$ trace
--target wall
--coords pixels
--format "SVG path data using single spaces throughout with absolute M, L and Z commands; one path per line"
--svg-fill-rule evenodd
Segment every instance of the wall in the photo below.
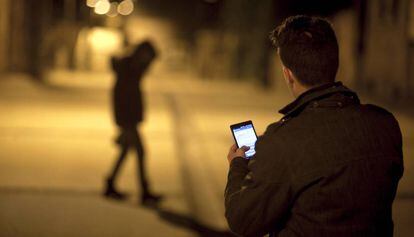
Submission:
M 0 72 L 5 72 L 8 68 L 8 54 L 9 36 L 9 28 L 10 24 L 9 17 L 9 4 L 10 4 L 9 0 L 3 0 L 0 9 Z
M 364 88 L 368 88 L 372 92 L 388 100 L 394 100 L 404 98 L 410 94 L 408 72 L 409 59 L 408 54 L 408 6 L 409 0 L 368 0 L 367 6 L 367 10 L 365 38 L 365 45 L 362 69 L 361 79 Z
M 410 92 L 411 92 L 410 97 L 414 97 L 414 93 L 412 91 L 414 91 L 414 1 L 410 1 L 409 4 L 410 4 L 409 9 L 409 57 L 409 67 L 408 71 L 409 75 L 408 76 L 409 84 L 409 88 Z
M 336 79 L 343 82 L 347 87 L 354 88 L 357 84 L 356 66 L 357 60 L 356 56 L 357 38 L 357 16 L 356 12 L 352 9 L 346 9 L 338 13 L 331 19 L 337 38 L 339 46 L 339 67 Z

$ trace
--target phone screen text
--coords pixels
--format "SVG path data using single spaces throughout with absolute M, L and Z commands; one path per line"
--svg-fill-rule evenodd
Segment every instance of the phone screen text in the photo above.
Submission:
M 246 146 L 250 147 L 250 149 L 249 150 L 245 152 L 246 156 L 246 157 L 250 157 L 254 155 L 255 153 L 255 144 L 257 140 L 257 138 L 252 124 L 249 124 L 233 129 L 234 135 L 239 147 Z

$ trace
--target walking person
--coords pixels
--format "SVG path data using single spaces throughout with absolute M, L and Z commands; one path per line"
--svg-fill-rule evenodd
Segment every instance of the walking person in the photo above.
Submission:
M 124 162 L 128 152 L 132 147 L 135 151 L 137 156 L 137 164 L 138 182 L 141 187 L 141 204 L 145 205 L 150 204 L 155 204 L 160 201 L 161 196 L 154 194 L 150 191 L 149 183 L 145 166 L 145 150 L 139 130 L 139 126 L 144 117 L 144 104 L 140 84 L 145 74 L 152 63 L 157 56 L 157 52 L 150 41 L 144 41 L 135 47 L 132 53 L 124 57 L 118 58 L 113 57 L 111 61 L 113 69 L 116 75 L 116 81 L 112 93 L 113 111 L 116 124 L 119 128 L 120 134 L 116 141 L 120 149 L 119 155 L 113 168 L 106 181 L 106 187 L 104 195 L 111 198 L 120 199 L 124 199 L 125 195 L 117 190 L 115 183 L 121 167 Z

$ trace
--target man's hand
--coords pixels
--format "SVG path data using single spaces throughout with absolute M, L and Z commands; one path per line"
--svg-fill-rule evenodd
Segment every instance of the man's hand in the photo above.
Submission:
M 227 158 L 229 163 L 230 164 L 233 159 L 237 157 L 241 157 L 245 158 L 245 152 L 249 150 L 250 148 L 248 146 L 244 146 L 240 148 L 238 148 L 236 144 L 233 144 L 230 148 Z

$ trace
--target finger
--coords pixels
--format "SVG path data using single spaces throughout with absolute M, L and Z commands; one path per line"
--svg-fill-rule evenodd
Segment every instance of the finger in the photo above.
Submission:
M 235 152 L 237 149 L 238 148 L 236 144 L 233 144 L 230 148 L 229 152 Z
M 245 146 L 241 147 L 242 150 L 246 152 L 246 151 L 250 150 L 250 147 L 248 146 Z

